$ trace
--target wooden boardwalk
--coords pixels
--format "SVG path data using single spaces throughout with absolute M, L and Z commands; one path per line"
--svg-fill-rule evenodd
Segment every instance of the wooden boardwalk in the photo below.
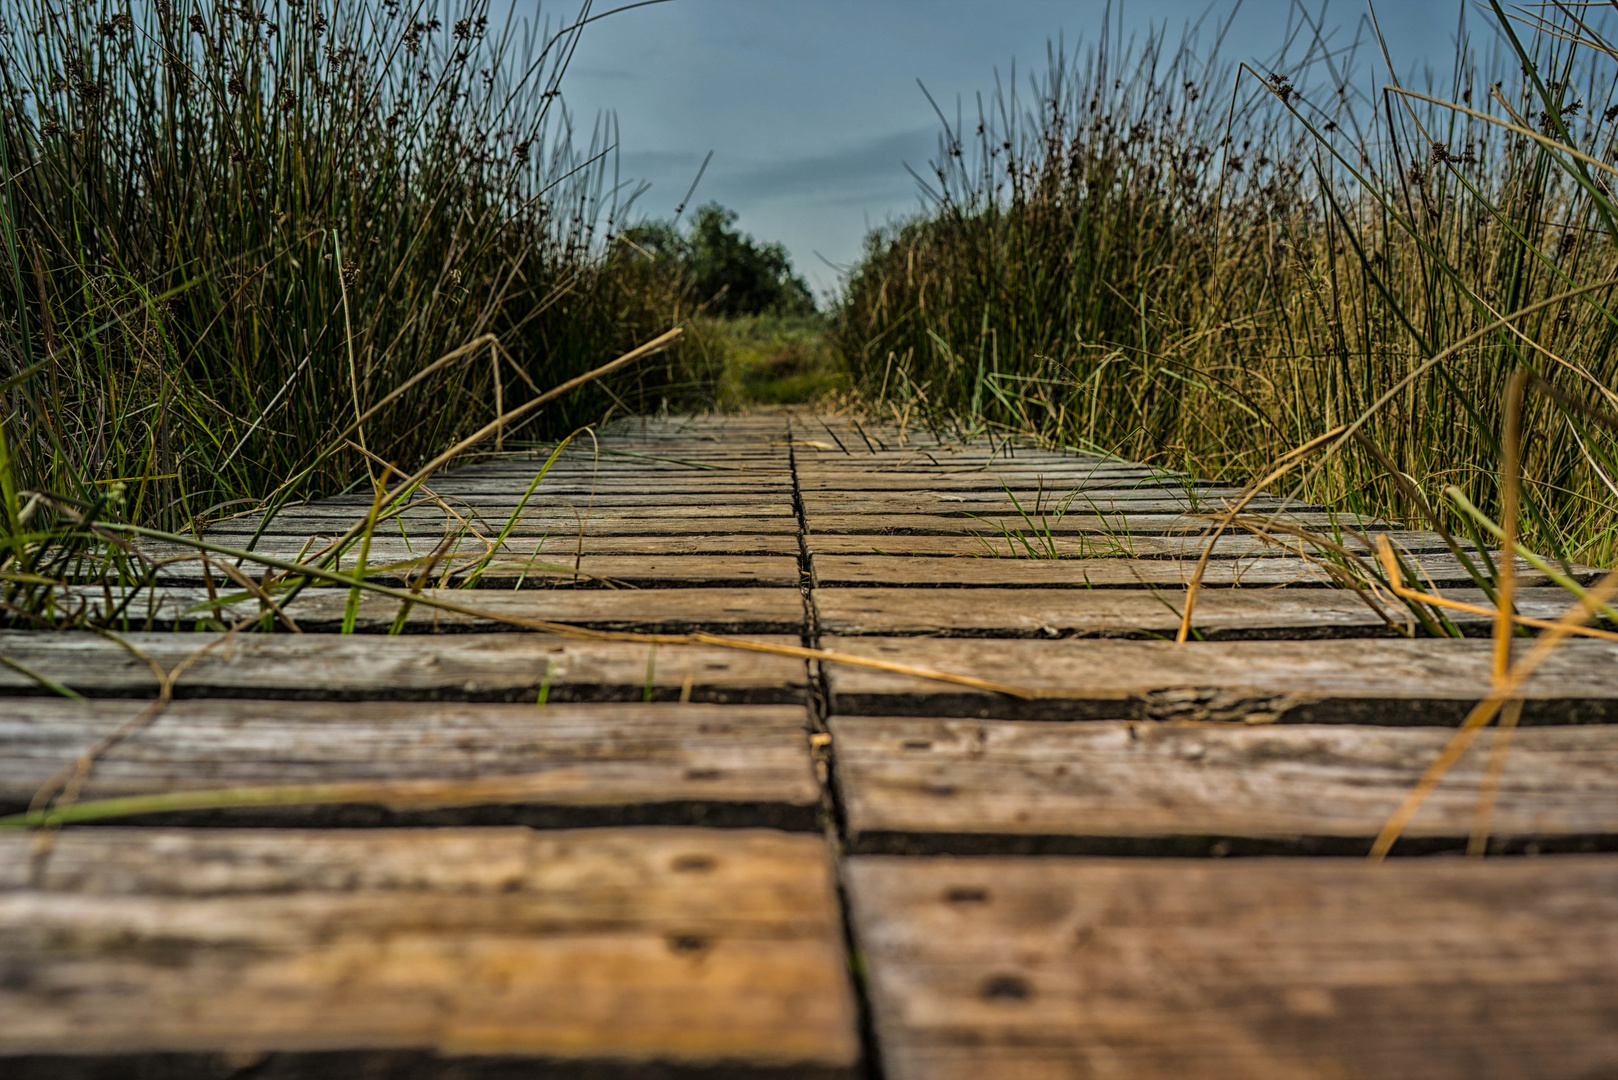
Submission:
M 11 1077 L 885 1077 L 891 1080 L 1604 1078 L 1618 1065 L 1618 645 L 1569 641 L 1532 678 L 1492 816 L 1491 858 L 1464 859 L 1492 737 L 1482 736 L 1413 819 L 1387 863 L 1365 861 L 1372 839 L 1489 684 L 1488 620 L 1458 616 L 1475 639 L 1407 638 L 1311 557 L 1232 534 L 1210 561 L 1190 643 L 1172 642 L 1208 510 L 1236 493 L 1144 467 L 994 441 L 965 445 L 797 413 L 634 422 L 569 448 L 507 530 L 543 459 L 509 456 L 435 477 L 430 495 L 379 530 L 365 563 L 380 583 L 419 590 L 417 604 L 367 594 L 346 636 L 347 589 L 309 588 L 270 635 L 172 631 L 260 614 L 260 602 L 194 559 L 171 562 L 122 635 L 0 633 L 0 805 L 15 813 L 65 769 L 75 802 L 191 792 L 195 806 L 35 834 L 0 832 L 0 1075 Z M 308 555 L 366 514 L 367 496 L 287 509 L 263 532 L 256 550 L 283 560 Z M 733 635 L 1019 685 L 1026 697 L 896 671 L 702 643 L 613 639 L 628 633 Z M 1434 536 L 1391 534 L 1449 595 L 1480 599 Z M 1554 619 L 1567 597 L 1524 569 L 1522 613 Z M 247 544 L 259 523 L 242 517 L 206 534 L 216 544 Z M 1286 520 L 1328 530 L 1331 516 L 1303 506 Z M 84 697 L 50 695 L 17 665 Z M 606 632 L 588 640 L 534 622 Z M 166 672 L 174 700 L 151 709 Z

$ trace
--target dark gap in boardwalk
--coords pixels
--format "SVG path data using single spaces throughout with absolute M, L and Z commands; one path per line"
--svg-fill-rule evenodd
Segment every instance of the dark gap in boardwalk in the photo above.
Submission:
M 1182 836 L 1138 837 L 869 831 L 852 837 L 848 852 L 855 855 L 954 856 L 1080 856 L 1114 858 L 1175 858 L 1198 859 L 1289 857 L 1365 857 L 1371 849 L 1372 838 L 1312 836 L 1261 838 L 1230 836 Z M 1618 852 L 1618 836 L 1603 834 L 1585 836 L 1556 834 L 1539 836 L 1491 837 L 1487 851 L 1490 856 L 1524 856 Z M 1465 855 L 1468 839 L 1463 837 L 1402 837 L 1389 854 L 1394 857 L 1444 857 Z
M 1448 700 L 1414 697 L 1335 698 L 1286 704 L 1256 697 L 1247 703 L 1224 701 L 1218 712 L 1196 716 L 1196 710 L 1177 706 L 1158 708 L 1149 700 L 1058 698 L 1024 700 L 977 693 L 938 692 L 926 695 L 837 691 L 833 698 L 833 710 L 838 715 L 1021 721 L 1074 722 L 1105 721 L 1227 723 L 1241 722 L 1244 704 L 1264 717 L 1257 723 L 1287 725 L 1326 724 L 1386 727 L 1456 727 L 1480 700 Z M 1520 726 L 1602 725 L 1618 723 L 1618 699 L 1529 699 L 1524 706 Z
M 474 689 L 452 686 L 424 688 L 396 687 L 379 689 L 298 687 L 287 685 L 189 685 L 176 683 L 173 700 L 263 700 L 319 702 L 396 702 L 494 704 L 533 704 L 538 685 Z M 678 703 L 732 705 L 797 705 L 806 701 L 803 686 L 764 687 L 734 690 L 694 683 L 688 698 L 680 686 L 658 685 L 648 695 L 642 686 L 623 684 L 552 684 L 547 698 L 550 704 L 637 703 Z M 83 697 L 94 699 L 124 699 L 146 688 L 92 685 L 74 689 Z M 49 696 L 22 686 L 0 687 L 0 701 Z
M 682 800 L 664 802 L 592 806 L 501 803 L 416 809 L 369 803 L 190 810 L 127 816 L 96 824 L 101 827 L 265 828 L 373 829 L 519 826 L 540 830 L 657 826 L 726 829 L 770 828 L 791 832 L 813 832 L 821 827 L 821 809 L 814 804 L 704 800 Z M 0 814 L 22 813 L 27 804 L 0 803 Z
M 866 1080 L 882 1080 L 885 1075 L 865 971 L 855 933 L 853 909 L 844 875 L 848 822 L 836 770 L 835 743 L 830 731 L 831 695 L 824 665 L 806 660 L 807 699 L 813 743 L 811 750 L 815 771 L 822 788 L 827 840 L 834 867 L 834 876 L 845 947 L 849 959 L 848 971 L 857 1010 L 862 1066 Z M 814 598 L 816 586 L 814 560 L 809 541 L 809 523 L 796 456 L 793 424 L 787 419 L 788 455 L 793 483 L 793 502 L 798 528 L 800 578 L 805 618 L 803 644 L 809 648 L 821 648 L 817 605 Z

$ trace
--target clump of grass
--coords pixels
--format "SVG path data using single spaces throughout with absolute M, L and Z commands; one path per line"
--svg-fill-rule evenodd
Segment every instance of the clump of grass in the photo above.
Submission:
M 1611 191 L 1618 105 L 1611 92 L 1618 53 L 1597 26 L 1565 12 L 1546 22 L 1494 8 L 1481 57 L 1463 18 L 1454 69 L 1413 92 L 1391 77 L 1359 77 L 1376 38 L 1329 50 L 1300 11 L 1294 58 L 1259 69 L 1228 64 L 1193 36 L 1122 43 L 1107 37 L 1068 56 L 1055 52 L 1024 98 L 1015 83 L 998 87 L 973 121 L 945 120 L 924 216 L 871 236 L 835 320 L 855 389 L 883 410 L 946 417 L 966 428 L 1004 427 L 1237 483 L 1266 474 L 1283 453 L 1339 428 L 1344 434 L 1300 475 L 1303 497 L 1336 508 L 1428 524 L 1409 495 L 1414 488 L 1456 534 L 1486 540 L 1466 504 L 1498 521 L 1504 499 L 1498 475 L 1503 388 L 1514 370 L 1528 369 L 1575 404 L 1541 394 L 1524 413 L 1523 543 L 1562 560 L 1610 563 L 1618 552 L 1618 459 L 1609 436 L 1574 405 L 1611 404 L 1617 379 L 1618 212 Z
M 668 329 L 678 315 L 672 290 L 614 244 L 636 194 L 618 185 L 612 122 L 578 133 L 558 94 L 581 24 L 537 27 L 491 17 L 485 0 L 442 5 L 396 0 L 284 0 L 266 7 L 219 7 L 169 0 L 134 5 L 19 0 L 0 27 L 0 290 L 5 296 L 0 338 L 7 535 L 16 539 L 51 516 L 23 520 L 30 491 L 177 533 L 250 501 L 325 493 L 361 483 L 380 460 L 408 468 L 547 389 Z M 712 378 L 685 366 L 678 351 L 552 402 L 523 435 L 561 434 L 604 414 L 711 395 Z
M 826 318 L 820 315 L 777 315 L 764 314 L 720 318 L 705 316 L 692 320 L 690 352 L 702 355 L 719 373 L 717 405 L 728 410 L 759 406 L 791 405 L 830 401 L 846 388 L 846 376 L 839 358 L 827 336 Z

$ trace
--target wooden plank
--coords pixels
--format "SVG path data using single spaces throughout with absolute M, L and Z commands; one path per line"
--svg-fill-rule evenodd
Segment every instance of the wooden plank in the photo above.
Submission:
M 1182 478 L 1175 474 L 1133 464 L 1100 465 L 1054 459 L 1032 461 L 957 455 L 946 459 L 932 454 L 917 456 L 853 456 L 832 461 L 798 458 L 798 474 L 803 482 L 832 482 L 842 476 L 866 475 L 875 480 L 888 477 L 904 481 L 914 481 L 917 488 L 931 487 L 950 478 L 989 478 L 994 482 L 1009 482 L 1013 487 L 1036 486 L 1043 480 L 1046 486 L 1093 483 L 1099 480 L 1122 481 L 1144 480 L 1153 483 L 1172 483 Z
M 1032 557 L 1021 542 L 1001 534 L 990 535 L 986 531 L 977 535 L 870 535 L 811 533 L 804 538 L 810 552 L 815 555 L 959 556 L 989 558 L 1026 559 Z M 1199 559 L 1208 541 L 1202 535 L 1134 535 L 1113 537 L 1078 534 L 1027 538 L 1042 558 L 1054 552 L 1057 558 L 1072 559 L 1123 557 L 1138 559 Z M 1316 547 L 1298 538 L 1277 537 L 1283 547 L 1244 532 L 1222 534 L 1215 545 L 1212 558 L 1250 558 L 1296 554 L 1316 554 Z M 1439 553 L 1449 549 L 1436 534 L 1416 531 L 1390 530 L 1385 533 L 1400 551 L 1422 554 Z M 1371 550 L 1351 535 L 1332 539 L 1348 549 L 1365 555 Z M 1474 546 L 1467 540 L 1460 544 L 1469 551 Z
M 498 514 L 506 518 L 520 505 L 539 513 L 553 513 L 561 509 L 593 514 L 598 511 L 642 510 L 671 512 L 677 509 L 692 509 L 705 513 L 719 507 L 767 507 L 746 514 L 792 512 L 791 492 L 715 492 L 710 489 L 646 491 L 582 491 L 566 493 L 540 489 L 527 499 L 523 488 L 513 485 L 486 492 L 446 493 L 435 488 L 434 492 L 458 512 L 474 509 L 485 515 Z M 338 510 L 365 516 L 372 502 L 371 497 L 335 496 L 284 511 Z M 435 506 L 426 493 L 412 499 L 413 503 L 429 509 Z
M 1036 532 L 1022 516 L 927 514 L 907 514 L 806 512 L 809 532 L 872 535 L 899 533 L 1000 537 L 1010 534 L 1023 534 L 1034 540 Z M 1195 515 L 1164 513 L 1123 513 L 1102 515 L 1072 512 L 1057 520 L 1038 523 L 1037 534 L 1070 535 L 1081 533 L 1107 534 L 1122 545 L 1135 535 L 1176 534 L 1199 536 L 1211 526 L 1206 518 Z M 1282 525 L 1319 530 L 1328 537 L 1341 528 L 1380 529 L 1379 523 L 1353 516 L 1310 512 L 1289 512 L 1278 519 Z
M 1076 641 L 823 637 L 825 648 L 1025 686 L 1051 696 L 1025 700 L 913 677 L 836 664 L 826 666 L 833 711 L 840 714 L 906 715 L 1022 719 L 1123 719 L 1265 723 L 1361 723 L 1385 725 L 1454 725 L 1486 694 L 1491 682 L 1491 643 L 1485 640 L 1429 639 L 1234 642 Z M 1584 639 L 1563 643 L 1524 684 L 1523 724 L 1618 723 L 1618 642 Z
M 808 751 L 803 707 L 657 704 L 503 704 L 241 700 L 187 700 L 173 702 L 94 761 L 82 800 L 249 787 L 387 783 L 387 796 L 356 797 L 342 805 L 262 806 L 177 814 L 178 820 L 235 823 L 281 821 L 328 825 L 393 823 L 528 824 L 717 824 L 814 829 L 820 798 Z M 10 700 L 0 720 L 0 810 L 18 813 L 49 778 L 72 766 L 81 753 L 141 713 L 149 702 L 111 699 L 77 702 L 51 698 Z
M 948 470 L 942 469 L 874 472 L 862 469 L 832 470 L 806 465 L 799 469 L 799 481 L 802 492 L 823 494 L 866 493 L 878 498 L 883 493 L 961 493 L 1002 494 L 1008 486 L 1021 498 L 1025 491 L 1031 498 L 1041 490 L 1048 499 L 1054 492 L 1104 490 L 1239 491 L 1239 488 L 1194 482 L 1138 468 L 1101 470 L 1065 469 L 1048 474 L 1019 472 L 1000 474 L 987 470 Z
M 1084 559 L 905 557 L 825 554 L 813 556 L 814 581 L 825 588 L 870 586 L 1034 589 L 1185 588 L 1197 570 L 1196 558 L 1181 560 L 1100 557 Z M 1275 556 L 1210 561 L 1201 578 L 1204 585 L 1217 588 L 1332 587 L 1338 583 L 1320 559 Z M 1446 552 L 1409 556 L 1406 562 L 1429 584 L 1440 587 L 1472 584 L 1472 578 L 1458 559 Z M 1552 582 L 1524 560 L 1518 559 L 1518 579 L 1524 587 L 1547 586 Z M 1589 579 L 1598 573 L 1586 567 L 1580 576 Z
M 522 526 L 530 532 L 539 529 L 563 533 L 577 533 L 582 522 L 588 525 L 627 523 L 642 527 L 637 531 L 646 532 L 646 525 L 671 533 L 687 532 L 692 522 L 703 521 L 700 531 L 712 531 L 717 521 L 778 518 L 791 524 L 796 522 L 789 502 L 702 507 L 667 506 L 638 508 L 533 506 L 518 518 Z M 377 529 L 397 530 L 399 522 L 417 529 L 434 526 L 458 532 L 464 520 L 477 519 L 502 525 L 512 517 L 510 508 L 493 508 L 485 513 L 464 505 L 452 505 L 453 514 L 438 506 L 418 505 L 387 517 Z M 270 518 L 277 532 L 297 531 L 305 534 L 326 529 L 343 530 L 366 519 L 366 509 L 310 505 L 284 510 Z M 208 533 L 252 534 L 259 526 L 258 515 L 222 520 L 208 527 Z
M 1184 589 L 1081 589 L 817 588 L 812 595 L 822 633 L 840 635 L 926 635 L 930 636 L 1172 638 L 1179 628 Z M 1215 588 L 1199 594 L 1193 628 L 1207 641 L 1256 639 L 1390 636 L 1410 628 L 1390 609 L 1392 624 L 1377 614 L 1359 595 L 1347 590 L 1237 589 Z M 1554 588 L 1524 588 L 1517 599 L 1519 613 L 1540 618 L 1557 618 L 1568 608 L 1568 593 Z M 1468 633 L 1488 634 L 1491 617 L 1451 611 L 1452 622 Z M 1486 607 L 1490 601 L 1477 589 L 1445 589 L 1445 596 Z
M 30 837 L 0 837 L 0 872 L 10 879 L 0 897 L 0 952 L 8 978 L 0 986 L 0 1050 L 8 1076 L 118 1075 L 175 1060 L 132 1056 L 179 1052 L 180 1075 L 218 1075 L 206 1054 L 228 1054 L 236 1066 L 260 1064 L 277 1076 L 483 1075 L 481 1063 L 528 1075 L 598 1075 L 588 1070 L 627 1062 L 722 1066 L 768 1076 L 852 1076 L 859 1047 L 830 872 L 821 840 L 766 831 L 612 829 L 541 834 L 519 829 L 334 832 L 117 830 L 72 830 L 58 837 L 38 882 L 30 887 L 13 869 L 28 866 Z
M 602 497 L 624 497 L 666 492 L 679 499 L 699 498 L 704 492 L 732 499 L 756 499 L 777 496 L 792 497 L 791 474 L 781 473 L 768 478 L 746 474 L 730 474 L 708 470 L 693 471 L 692 475 L 558 473 L 553 469 L 534 490 L 532 500 L 541 502 L 563 498 L 586 501 L 592 494 Z M 528 492 L 532 477 L 517 475 L 509 476 L 463 477 L 453 473 L 433 478 L 425 487 L 424 494 L 436 494 L 446 498 L 503 495 L 522 496 Z
M 1103 494 L 1071 501 L 1047 498 L 1037 506 L 1031 497 L 1026 503 L 1006 496 L 981 495 L 893 493 L 880 497 L 862 497 L 859 493 L 831 494 L 804 493 L 803 499 L 806 512 L 811 516 L 878 514 L 973 516 L 1016 516 L 1020 520 L 1025 513 L 1035 528 L 1059 524 L 1065 517 L 1076 514 L 1109 516 L 1120 514 L 1125 516 L 1187 513 L 1218 514 L 1229 506 L 1224 500 L 1196 500 L 1167 490 Z M 1296 513 L 1319 513 L 1320 508 L 1265 496 L 1247 503 L 1247 512 L 1255 514 L 1286 510 Z
M 802 703 L 806 676 L 803 662 L 789 657 L 710 646 L 660 646 L 654 656 L 648 646 L 636 643 L 582 641 L 545 634 L 477 633 L 433 636 L 237 635 L 138 632 L 119 634 L 117 642 L 92 632 L 50 633 L 0 630 L 0 655 L 89 697 L 153 697 L 158 691 L 157 677 L 143 656 L 167 671 L 187 663 L 173 690 L 179 698 L 226 697 L 351 700 L 446 700 L 532 703 L 544 684 L 550 701 L 642 701 L 649 680 L 654 701 L 678 701 L 688 687 L 691 701 L 736 704 Z M 0 695 L 42 695 L 49 691 L 12 667 L 0 665 Z M 763 642 L 799 644 L 795 637 L 756 637 Z
M 459 552 L 432 559 L 433 547 L 389 537 L 386 542 L 373 542 L 367 554 L 368 578 L 397 584 L 431 568 L 431 580 L 457 582 L 474 573 L 483 587 L 508 587 L 520 581 L 531 587 L 558 585 L 581 587 L 632 586 L 638 588 L 796 586 L 801 578 L 796 555 L 735 557 L 730 555 L 590 555 L 575 557 L 561 541 L 549 544 L 556 551 L 536 554 L 533 542 L 518 542 L 528 553 L 505 544 L 498 550 L 469 538 L 459 543 Z M 148 551 L 158 558 L 181 559 L 157 570 L 157 579 L 166 584 L 203 584 L 205 575 L 200 557 L 178 545 Z M 304 546 L 283 541 L 258 545 L 256 551 L 286 560 L 296 560 Z M 357 541 L 330 568 L 353 573 L 361 551 Z M 222 572 L 213 570 L 213 580 L 226 591 L 237 591 Z M 265 567 L 246 560 L 249 576 L 256 578 Z M 316 543 L 307 550 L 314 552 L 324 546 Z
M 403 633 L 435 633 L 523 629 L 499 619 L 510 618 L 562 623 L 596 629 L 680 633 L 702 630 L 732 634 L 781 634 L 801 631 L 804 620 L 803 601 L 797 588 L 690 588 L 668 589 L 422 589 L 419 594 L 493 616 L 488 618 L 447 612 L 415 602 L 405 616 Z M 113 593 L 113 608 L 122 610 L 121 623 L 132 629 L 220 625 L 227 626 L 261 611 L 261 602 L 250 597 L 224 603 L 226 596 L 245 597 L 242 591 L 210 597 L 204 587 L 166 586 L 139 592 L 135 601 L 125 607 L 118 592 Z M 307 588 L 284 608 L 303 630 L 321 634 L 340 630 L 347 616 L 350 590 L 343 588 Z M 365 635 L 391 632 L 405 602 L 365 592 L 357 606 L 354 630 Z M 69 602 L 82 602 L 97 620 L 108 609 L 104 591 L 85 588 L 63 594 Z
M 557 537 L 575 540 L 579 537 L 608 536 L 656 537 L 712 535 L 721 531 L 752 535 L 797 535 L 799 525 L 794 515 L 731 518 L 697 517 L 647 518 L 593 515 L 547 515 L 524 515 L 508 534 L 517 538 Z M 397 536 L 408 535 L 414 543 L 425 543 L 429 549 L 447 534 L 461 535 L 467 531 L 466 523 L 440 512 L 409 511 L 401 518 L 390 518 L 376 530 Z M 285 513 L 276 516 L 264 529 L 265 536 L 339 536 L 363 519 L 363 515 L 324 513 L 297 514 Z M 257 522 L 243 517 L 210 524 L 204 534 L 206 540 L 227 546 L 244 543 L 258 528 Z M 508 517 L 477 520 L 476 527 L 487 536 L 497 536 L 505 527 Z
M 791 481 L 791 465 L 786 459 L 763 461 L 753 458 L 720 457 L 703 460 L 679 461 L 659 458 L 606 456 L 599 460 L 559 459 L 547 473 L 547 480 L 569 478 L 585 481 L 618 477 L 650 481 L 659 480 L 675 483 L 729 482 L 742 486 L 761 484 L 772 486 Z M 497 462 L 456 467 L 436 474 L 429 486 L 444 480 L 500 478 L 526 486 L 543 469 L 543 458 L 519 462 Z
M 1530 1080 L 1608 1076 L 1618 1067 L 1618 856 L 1563 856 L 1504 860 L 1400 860 L 1380 868 L 1358 860 L 1140 860 L 862 857 L 851 860 L 847 875 L 886 1074 L 892 1080 L 977 1080 L 981 1077 L 1284 1080 L 1302 1077 L 1375 1077 L 1379 1080 Z
M 953 495 L 970 502 L 1008 498 L 1008 491 L 1027 506 L 1065 501 L 1070 495 L 1076 505 L 1092 497 L 1133 497 L 1182 498 L 1200 492 L 1234 495 L 1241 489 L 1225 485 L 1189 482 L 1137 470 L 1099 474 L 1084 470 L 1049 473 L 1043 470 L 1022 472 L 993 469 L 886 470 L 867 464 L 863 469 L 799 471 L 799 490 L 806 496 L 818 499 L 849 498 L 879 502 L 908 498 L 937 499 Z M 1260 498 L 1275 498 L 1267 493 Z
M 577 554 L 589 556 L 783 556 L 796 558 L 800 549 L 796 537 L 790 534 L 760 534 L 719 532 L 702 535 L 598 536 L 570 536 L 510 537 L 497 547 L 503 559 L 538 556 L 554 560 L 571 560 Z M 395 533 L 373 536 L 370 562 L 402 561 L 430 556 L 441 538 L 407 540 Z M 324 550 L 333 538 L 279 535 L 262 537 L 252 550 L 277 558 L 296 560 Z M 481 558 L 494 547 L 498 531 L 484 539 L 468 534 L 457 537 L 444 555 L 457 561 Z M 146 541 L 138 547 L 155 560 L 194 556 L 194 547 Z
M 838 717 L 831 721 L 837 778 L 851 843 L 860 851 L 1223 854 L 1269 851 L 1362 854 L 1452 735 L 1443 729 L 1343 725 L 1250 726 L 1107 722 L 1074 723 Z M 1495 850 L 1550 849 L 1618 843 L 1618 727 L 1601 726 L 1528 728 L 1515 737 L 1491 818 Z M 1494 732 L 1474 743 L 1407 826 L 1396 852 L 1466 849 Z

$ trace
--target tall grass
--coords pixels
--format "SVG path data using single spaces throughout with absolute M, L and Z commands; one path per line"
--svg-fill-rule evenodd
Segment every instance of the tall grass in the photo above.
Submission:
M 1287 450 L 1357 420 L 1370 445 L 1347 441 L 1309 478 L 1306 495 L 1337 507 L 1412 519 L 1412 485 L 1453 524 L 1475 524 L 1464 503 L 1498 518 L 1502 393 L 1513 371 L 1523 366 L 1562 390 L 1570 403 L 1536 396 L 1525 419 L 1524 542 L 1560 556 L 1609 564 L 1618 552 L 1618 447 L 1580 402 L 1614 410 L 1618 217 L 1612 198 L 1618 55 L 1600 30 L 1565 13 L 1543 24 L 1498 8 L 1475 37 L 1458 13 L 1454 67 L 1407 93 L 1372 30 L 1351 47 L 1329 47 L 1298 9 L 1293 62 L 1257 69 L 1230 63 L 1192 34 L 1124 42 L 1107 35 L 1069 55 L 1053 49 L 1045 70 L 1020 91 L 1015 77 L 980 102 L 975 119 L 944 120 L 939 154 L 924 184 L 928 213 L 870 237 L 837 316 L 836 333 L 859 391 L 882 408 L 1040 432 L 1048 438 L 1226 479 L 1250 480 Z
M 30 492 L 43 492 L 131 520 L 175 531 L 267 496 L 321 494 L 363 482 L 378 461 L 412 466 L 544 390 L 666 330 L 677 316 L 671 289 L 612 245 L 637 192 L 619 184 L 613 124 L 578 133 L 558 94 L 582 22 L 529 26 L 473 0 L 448 5 L 394 0 L 282 0 L 269 6 L 19 0 L 5 7 L 0 39 L 0 358 L 9 534 L 20 535 Z M 603 414 L 711 392 L 712 379 L 674 357 L 587 388 L 547 407 L 524 437 L 568 430 Z M 356 428 L 355 418 L 428 369 L 432 372 Z

